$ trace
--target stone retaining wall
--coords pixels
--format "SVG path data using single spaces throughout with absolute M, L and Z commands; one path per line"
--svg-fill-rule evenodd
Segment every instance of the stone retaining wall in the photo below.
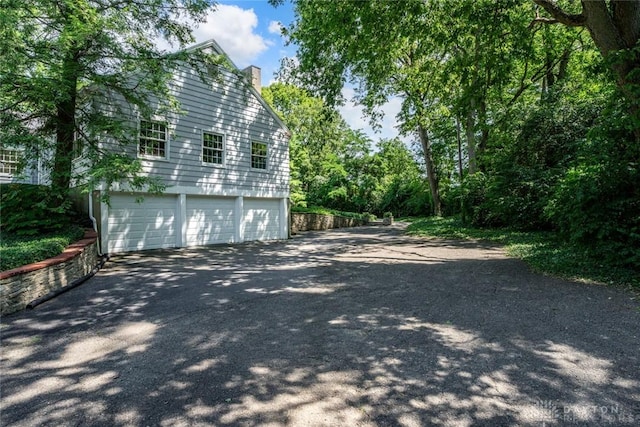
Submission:
M 83 239 L 67 247 L 62 254 L 43 261 L 0 272 L 0 314 L 4 315 L 24 309 L 28 303 L 53 291 L 68 285 L 74 281 L 90 273 L 92 269 L 98 265 L 99 259 L 97 244 L 97 234 L 92 230 L 86 232 Z
M 291 213 L 291 234 L 295 234 L 301 231 L 318 230 L 324 230 L 336 228 L 352 227 L 366 225 L 365 221 L 351 218 L 329 215 L 309 213 Z

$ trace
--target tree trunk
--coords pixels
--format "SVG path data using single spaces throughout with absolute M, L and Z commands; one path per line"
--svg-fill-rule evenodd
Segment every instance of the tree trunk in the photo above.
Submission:
M 640 40 L 640 0 L 610 1 L 612 7 L 608 8 L 604 0 L 596 1 L 588 1 L 582 0 L 583 12 L 586 18 L 586 26 L 599 50 L 605 58 L 616 52 L 634 49 Z M 615 59 L 612 64 L 619 85 L 630 104 L 631 113 L 635 118 L 640 120 L 640 53 L 637 49 L 627 53 L 624 58 Z M 636 129 L 636 134 L 640 141 L 640 129 Z
M 612 68 L 616 76 L 618 85 L 629 103 L 629 110 L 634 120 L 640 120 L 640 51 L 636 48 L 640 39 L 640 0 L 581 0 L 582 10 L 581 14 L 568 14 L 552 0 L 532 0 L 543 8 L 552 16 L 554 20 L 539 18 L 541 22 L 561 23 L 568 26 L 581 27 L 586 27 L 603 57 L 608 58 L 619 52 L 626 52 L 613 60 Z M 636 138 L 640 143 L 640 126 L 635 129 Z
M 458 157 L 458 168 L 460 183 L 462 183 L 464 178 L 463 175 L 462 152 L 461 132 L 461 128 L 460 121 L 458 117 L 455 118 L 456 124 L 456 135 L 457 139 Z
M 62 66 L 62 76 L 61 99 L 56 105 L 56 117 L 55 121 L 56 131 L 56 141 L 53 167 L 51 177 L 51 186 L 53 194 L 63 199 L 67 197 L 71 181 L 73 154 L 73 149 L 75 134 L 75 122 L 78 76 L 78 62 L 77 55 L 73 54 L 69 54 L 64 60 Z
M 442 210 L 441 201 L 439 193 L 439 180 L 437 176 L 433 159 L 429 135 L 427 130 L 423 127 L 419 125 L 418 132 L 424 153 L 427 175 L 428 178 L 431 196 L 433 200 L 433 209 L 436 216 L 442 216 Z
M 469 166 L 468 167 L 468 174 L 473 175 L 477 170 L 476 148 L 475 127 L 475 113 L 474 109 L 470 109 L 466 117 L 465 130 L 465 134 L 467 142 L 467 150 Z

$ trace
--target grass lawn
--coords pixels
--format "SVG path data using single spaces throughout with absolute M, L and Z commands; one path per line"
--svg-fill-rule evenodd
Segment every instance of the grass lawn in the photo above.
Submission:
M 71 226 L 58 232 L 50 233 L 38 236 L 20 236 L 14 235 L 4 232 L 0 232 L 0 271 L 8 270 L 55 256 L 61 253 L 70 244 L 82 238 L 84 234 L 83 228 L 78 226 Z
M 613 265 L 608 265 L 601 260 L 591 257 L 587 249 L 568 245 L 557 239 L 555 234 L 550 232 L 525 232 L 500 229 L 483 229 L 473 228 L 465 225 L 456 218 L 446 218 L 428 217 L 430 218 L 411 219 L 407 231 L 410 235 L 451 239 L 464 239 L 485 240 L 498 243 L 504 246 L 508 255 L 524 260 L 536 271 L 564 278 L 591 283 L 600 283 L 634 288 L 634 290 L 640 290 L 640 275 L 637 271 Z

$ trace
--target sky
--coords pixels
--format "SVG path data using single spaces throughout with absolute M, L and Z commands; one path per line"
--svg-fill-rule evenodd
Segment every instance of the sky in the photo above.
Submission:
M 273 7 L 265 0 L 219 0 L 216 10 L 210 13 L 206 24 L 202 24 L 193 32 L 197 43 L 214 38 L 239 69 L 252 65 L 262 68 L 262 85 L 266 86 L 274 82 L 282 58 L 295 56 L 296 47 L 292 45 L 287 46 L 280 34 L 280 25 L 288 26 L 294 19 L 293 5 L 287 0 L 281 6 Z M 386 115 L 381 123 L 381 129 L 377 132 L 373 131 L 359 106 L 349 103 L 339 109 L 342 115 L 352 129 L 361 129 L 374 141 L 384 138 L 392 138 L 397 136 L 395 116 L 400 108 L 400 100 L 394 99 L 382 108 Z M 345 88 L 344 93 L 348 100 L 353 96 L 353 88 Z

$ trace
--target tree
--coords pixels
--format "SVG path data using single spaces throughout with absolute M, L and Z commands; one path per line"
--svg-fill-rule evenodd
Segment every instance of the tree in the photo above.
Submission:
M 571 27 L 583 27 L 587 28 L 595 44 L 603 56 L 611 62 L 611 66 L 616 76 L 618 84 L 630 104 L 630 111 L 636 122 L 636 137 L 640 142 L 640 0 L 581 0 L 580 6 L 577 10 L 569 4 L 563 6 L 554 0 L 532 0 L 549 14 L 551 18 L 537 16 L 535 21 L 549 24 L 559 23 Z
M 406 36 L 401 28 L 419 28 L 425 24 L 419 21 L 425 17 L 420 13 L 406 14 L 403 8 L 389 2 L 347 2 L 297 1 L 296 12 L 300 18 L 287 32 L 288 36 L 299 44 L 299 72 L 294 74 L 297 80 L 324 99 L 330 106 L 339 102 L 342 87 L 349 75 L 360 79 L 359 100 L 366 108 L 373 121 L 377 118 L 376 108 L 391 96 L 400 95 L 405 97 L 404 112 L 413 119 L 405 120 L 407 131 L 420 136 L 425 156 L 435 212 L 440 213 L 437 172 L 433 166 L 427 129 L 429 118 L 417 116 L 425 110 L 424 103 L 426 96 L 422 88 L 433 84 L 421 70 L 430 64 L 420 52 L 425 46 L 416 44 L 416 40 Z M 422 9 L 426 6 L 421 2 L 408 2 L 406 8 Z
M 277 82 L 262 89 L 262 96 L 274 109 L 281 117 L 292 133 L 289 143 L 291 178 L 291 198 L 294 205 L 305 205 L 319 177 L 326 177 L 327 169 L 337 170 L 329 165 L 339 161 L 335 154 L 342 151 L 348 126 L 336 111 L 326 106 L 322 100 L 313 96 L 305 90 L 292 85 Z
M 263 89 L 262 93 L 265 99 L 282 118 L 292 133 L 290 142 L 291 198 L 295 206 L 317 205 L 349 211 L 382 213 L 386 210 L 392 210 L 397 214 L 423 214 L 426 204 L 424 194 L 425 186 L 416 183 L 424 180 L 423 175 L 412 153 L 398 139 L 379 141 L 376 152 L 372 154 L 372 142 L 362 131 L 351 129 L 335 109 L 329 108 L 320 98 L 312 96 L 308 91 L 289 84 L 277 82 Z M 422 206 L 417 206 L 418 202 L 425 202 Z
M 0 20 L 2 24 L 0 43 L 0 135 L 4 144 L 23 148 L 26 156 L 51 156 L 51 191 L 63 202 L 72 183 L 126 180 L 137 189 L 156 183 L 153 179 L 139 176 L 140 162 L 123 156 L 100 152 L 99 141 L 107 136 L 123 144 L 135 143 L 135 135 L 106 112 L 93 108 L 93 101 L 107 94 L 120 97 L 147 117 L 151 112 L 150 99 L 162 100 L 160 108 L 177 109 L 167 84 L 172 68 L 185 61 L 194 64 L 220 63 L 221 59 L 196 51 L 181 50 L 175 53 L 161 52 L 155 43 L 160 37 L 181 48 L 194 41 L 188 21 L 199 23 L 214 5 L 210 0 L 153 0 L 138 2 L 115 0 L 0 0 Z M 79 153 L 81 146 L 87 163 L 83 176 L 75 175 L 74 159 Z

